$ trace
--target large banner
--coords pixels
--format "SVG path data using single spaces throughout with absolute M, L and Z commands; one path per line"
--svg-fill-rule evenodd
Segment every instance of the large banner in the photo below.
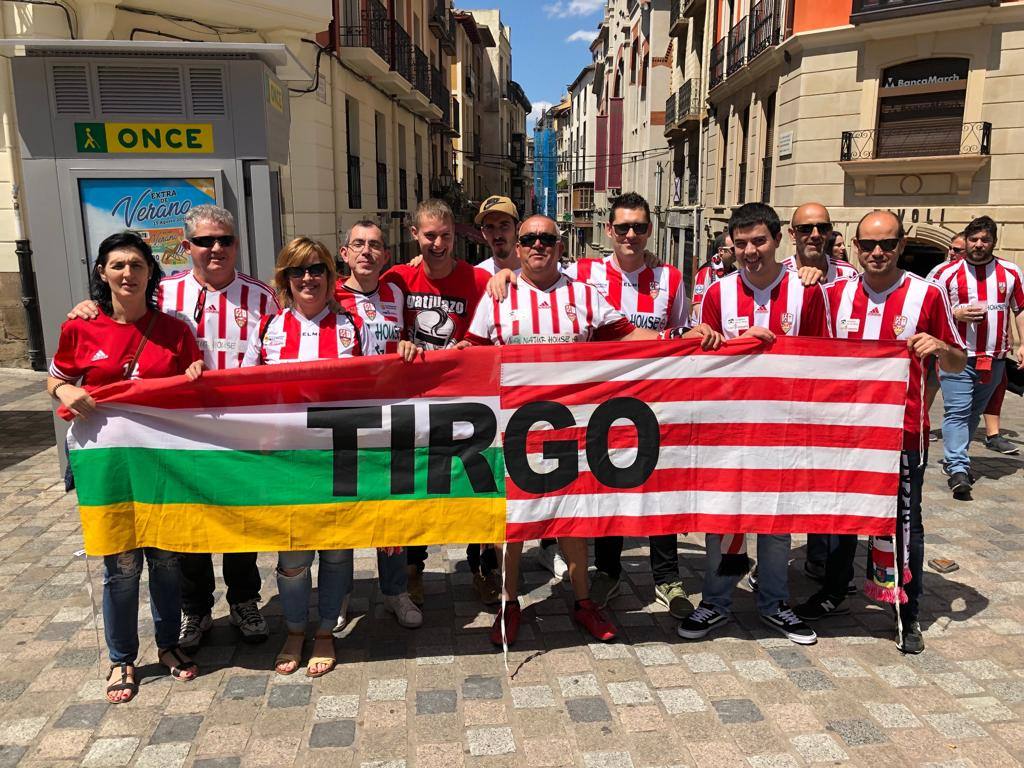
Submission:
M 693 341 L 547 345 L 434 352 L 411 364 L 388 356 L 210 372 L 192 384 L 181 378 L 116 383 L 93 393 L 102 406 L 89 421 L 76 421 L 69 437 L 87 552 L 98 556 L 147 545 L 180 552 L 265 551 L 523 540 L 551 536 L 651 535 L 675 532 L 798 532 L 892 534 L 894 526 L 910 362 L 904 343 L 781 338 L 768 348 L 752 338 L 731 341 L 715 352 L 701 352 Z

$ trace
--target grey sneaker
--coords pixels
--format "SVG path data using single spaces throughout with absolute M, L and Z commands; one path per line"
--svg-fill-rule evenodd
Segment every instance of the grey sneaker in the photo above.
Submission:
M 898 644 L 898 648 L 902 653 L 914 655 L 922 653 L 925 646 L 920 625 L 918 621 L 911 621 L 903 626 L 902 638 Z
M 338 618 L 335 626 L 332 630 L 332 636 L 340 639 L 344 637 L 344 633 L 349 624 L 347 617 L 347 613 L 349 608 L 351 593 L 348 593 L 343 599 Z
M 613 598 L 619 594 L 620 589 L 621 577 L 613 577 L 602 571 L 598 570 L 591 576 L 590 589 L 590 599 L 599 606 L 604 607 Z
M 394 596 L 384 596 L 383 604 L 386 610 L 394 614 L 399 625 L 406 628 L 419 628 L 423 622 L 423 615 L 421 611 L 412 601 L 407 593 L 402 593 Z
M 267 624 L 260 612 L 256 600 L 252 600 L 230 606 L 229 622 L 238 629 L 246 643 L 261 643 L 267 640 L 269 633 Z
M 203 615 L 183 613 L 179 638 L 179 645 L 185 649 L 194 649 L 200 645 L 203 635 L 211 629 L 213 625 L 212 616 L 208 613 Z
M 990 450 L 1006 455 L 1017 455 L 1019 452 L 1019 447 L 1000 434 L 992 436 L 987 436 L 984 442 L 985 446 Z
M 693 612 L 694 607 L 688 598 L 687 592 L 680 581 L 664 584 L 655 585 L 655 600 L 668 608 L 671 616 L 678 619 L 683 619 L 687 617 Z

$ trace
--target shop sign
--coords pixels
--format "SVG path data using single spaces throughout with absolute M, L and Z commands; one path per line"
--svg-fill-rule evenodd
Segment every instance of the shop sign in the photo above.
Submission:
M 938 85 L 966 80 L 969 60 L 960 58 L 936 58 L 913 61 L 887 68 L 883 72 L 881 88 L 899 88 L 928 85 Z
M 136 123 L 75 123 L 75 135 L 77 151 L 83 153 L 208 154 L 214 152 L 214 145 L 212 124 Z

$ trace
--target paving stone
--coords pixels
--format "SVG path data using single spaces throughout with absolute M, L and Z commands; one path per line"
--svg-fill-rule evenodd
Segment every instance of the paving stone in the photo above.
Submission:
M 93 743 L 83 760 L 81 764 L 87 768 L 128 765 L 139 745 L 139 739 L 132 737 L 110 738 L 99 739 Z
M 784 753 L 782 754 L 771 754 L 751 756 L 746 758 L 748 763 L 751 768 L 800 768 L 796 760 L 791 754 Z
M 855 678 L 870 677 L 870 674 L 858 664 L 855 659 L 847 657 L 827 657 L 818 659 L 820 664 L 834 677 L 841 678 Z
M 318 722 L 313 725 L 309 738 L 309 745 L 311 749 L 317 749 L 333 747 L 349 747 L 354 743 L 356 732 L 356 722 L 352 720 L 332 720 L 334 721 Z
M 586 674 L 584 675 L 565 676 L 557 678 L 560 688 L 562 697 L 568 699 L 582 697 L 601 696 L 601 690 L 598 684 L 596 676 L 592 674 Z
M 595 659 L 602 660 L 627 659 L 632 658 L 630 648 L 624 645 L 617 644 L 593 643 L 587 646 Z
M 704 699 L 695 689 L 689 688 L 681 689 L 659 689 L 657 693 L 668 713 L 672 715 L 707 711 L 708 706 Z
M 26 751 L 25 746 L 4 745 L 0 745 L 0 768 L 13 768 L 19 764 Z
M 987 735 L 985 731 L 971 719 L 959 713 L 947 713 L 943 714 L 922 714 L 923 719 L 929 723 L 939 734 L 948 739 L 981 738 Z
M 192 742 L 198 733 L 203 721 L 202 715 L 187 715 L 185 716 L 166 716 L 161 718 L 149 740 L 149 744 L 159 744 L 177 742 Z
M 757 659 L 759 660 L 739 660 L 732 663 L 741 678 L 754 682 L 763 682 L 784 677 L 783 673 L 769 660 Z
M 653 698 L 647 685 L 641 681 L 628 681 L 626 682 L 609 682 L 607 686 L 608 692 L 613 704 L 620 705 L 637 705 L 652 702 Z
M 515 709 L 540 708 L 553 707 L 557 706 L 553 692 L 548 685 L 537 685 L 535 686 L 514 686 L 510 688 L 513 705 Z
M 317 700 L 314 717 L 318 721 L 353 719 L 357 717 L 359 709 L 359 695 L 324 695 Z
M 583 756 L 584 768 L 633 768 L 634 764 L 629 752 L 584 752 Z
M 20 681 L 13 681 L 7 680 L 5 681 L 0 681 L 0 703 L 13 701 L 17 699 L 27 687 L 27 683 Z
M 869 702 L 864 704 L 869 713 L 885 728 L 894 729 L 918 727 L 922 724 L 909 708 L 902 704 L 893 703 Z
M 792 737 L 790 741 L 804 760 L 810 763 L 824 763 L 847 760 L 849 756 L 832 737 L 824 734 L 809 734 Z
M 558 768 L 562 766 L 569 766 L 573 764 L 573 748 L 567 740 L 561 739 L 525 739 L 523 743 L 523 750 L 526 756 L 526 764 L 532 768 Z
M 416 715 L 429 715 L 449 713 L 455 713 L 457 704 L 457 692 L 453 690 L 430 690 L 426 691 L 417 691 L 416 696 Z
M 670 665 L 679 662 L 671 647 L 665 645 L 653 644 L 651 645 L 636 645 L 633 649 L 640 663 L 645 666 L 651 666 Z
M 475 756 L 489 756 L 513 753 L 517 750 L 511 728 L 479 728 L 466 731 L 466 741 L 470 755 Z
M 219 757 L 198 759 L 192 763 L 193 768 L 240 768 L 241 762 L 241 758 L 236 756 L 230 757 Z
M 432 743 L 416 745 L 415 758 L 416 768 L 461 768 L 464 764 L 464 749 L 460 742 L 454 743 Z
M 225 699 L 263 698 L 270 678 L 266 675 L 236 675 L 229 678 L 223 693 Z
M 408 690 L 408 680 L 404 679 L 378 679 L 369 681 L 367 689 L 367 699 L 370 701 L 404 701 Z
M 164 744 L 153 744 L 142 749 L 135 764 L 136 768 L 179 768 L 185 763 L 190 751 L 191 743 L 166 743 Z
M 309 703 L 313 689 L 310 684 L 278 684 L 271 688 L 267 703 L 268 707 L 276 708 L 304 707 Z
M 727 672 L 730 670 L 725 662 L 719 655 L 712 653 L 691 653 L 689 654 L 681 654 L 681 659 L 687 666 L 691 672 L 698 673 Z
M 464 680 L 462 687 L 462 694 L 464 699 L 501 699 L 503 695 L 501 680 L 496 677 L 488 677 L 475 675 L 471 675 Z
M 54 728 L 96 728 L 106 713 L 111 707 L 109 703 L 105 702 L 73 704 L 67 707 L 54 724 Z
M 887 738 L 876 726 L 866 719 L 850 719 L 848 720 L 832 720 L 827 723 L 828 730 L 837 733 L 849 747 L 857 747 L 887 742 Z
M 41 717 L 25 718 L 0 723 L 0 744 L 27 746 L 32 743 L 47 722 L 48 717 Z
M 779 648 L 768 648 L 767 653 L 779 667 L 789 670 L 803 668 L 812 666 L 811 662 L 804 652 L 791 647 L 783 647 Z
M 722 723 L 728 725 L 732 724 L 762 722 L 764 718 L 760 710 L 751 699 L 725 699 L 723 700 L 712 700 L 712 705 Z
M 809 669 L 793 669 L 788 672 L 788 676 L 791 682 L 803 691 L 820 691 L 835 690 L 835 685 L 825 673 L 817 669 L 811 668 Z
M 608 706 L 601 697 L 589 697 L 566 700 L 566 709 L 572 721 L 578 723 L 608 722 L 612 719 Z

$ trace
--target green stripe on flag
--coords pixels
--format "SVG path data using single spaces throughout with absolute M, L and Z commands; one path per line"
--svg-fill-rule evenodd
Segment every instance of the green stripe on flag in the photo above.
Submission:
M 358 496 L 334 496 L 333 451 L 242 451 L 176 450 L 141 448 L 100 448 L 75 450 L 70 453 L 80 506 L 100 506 L 129 501 L 153 504 L 204 503 L 230 506 L 335 503 L 340 501 L 425 499 L 449 497 L 504 498 L 504 469 L 502 449 L 496 446 L 485 449 L 482 453 L 492 471 L 496 491 L 476 494 L 459 458 L 453 460 L 450 493 L 427 493 L 428 447 L 415 449 L 414 493 L 392 494 L 391 452 L 390 448 L 360 449 L 358 464 Z

